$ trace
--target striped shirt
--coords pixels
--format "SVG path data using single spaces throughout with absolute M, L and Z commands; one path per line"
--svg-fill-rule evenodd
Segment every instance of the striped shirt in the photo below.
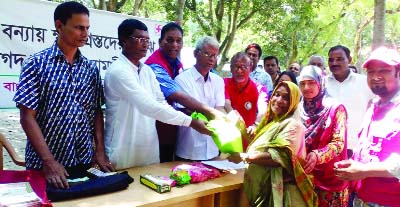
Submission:
M 61 164 L 66 167 L 73 167 L 80 164 L 87 164 L 91 163 L 94 151 L 93 147 L 95 115 L 96 109 L 98 109 L 103 101 L 103 91 L 99 71 L 94 62 L 91 62 L 81 54 L 79 49 L 76 55 L 73 64 L 68 63 L 64 55 L 55 42 L 52 46 L 33 55 L 24 61 L 21 72 L 19 86 L 14 98 L 17 106 L 21 104 L 35 111 L 36 111 L 36 120 L 44 136 L 46 142 L 55 159 Z M 42 168 L 42 161 L 28 139 L 25 155 L 26 163 L 27 168 L 39 169 Z

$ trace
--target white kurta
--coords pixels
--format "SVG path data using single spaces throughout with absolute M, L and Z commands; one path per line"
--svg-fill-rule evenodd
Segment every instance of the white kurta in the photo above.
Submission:
M 358 133 L 360 129 L 362 123 L 363 117 L 367 109 L 369 101 L 374 97 L 374 95 L 368 86 L 366 77 L 367 76 L 351 72 L 350 73 L 347 78 L 342 82 L 337 81 L 332 74 L 326 77 L 326 89 L 328 94 L 344 105 L 347 111 L 348 117 L 348 128 L 347 149 L 353 149 L 357 146 L 358 140 Z
M 224 88 L 224 82 L 222 78 L 215 74 L 210 72 L 207 81 L 204 81 L 204 77 L 193 67 L 178 75 L 175 79 L 182 89 L 192 97 L 198 101 L 214 108 L 217 107 L 223 107 L 225 103 Z M 202 134 L 190 128 L 181 126 L 179 127 L 177 143 L 176 155 L 182 158 L 193 160 L 209 160 L 219 155 L 219 151 L 213 140 L 210 136 Z
M 139 68 L 130 62 L 124 55 L 120 55 L 119 59 L 112 63 L 106 72 L 105 79 L 106 114 L 105 139 L 106 152 L 111 162 L 116 165 L 116 169 L 122 169 L 137 166 L 159 163 L 159 145 L 155 122 L 157 120 L 170 124 L 176 125 L 189 126 L 191 122 L 191 118 L 181 112 L 175 110 L 167 103 L 160 89 L 159 83 L 150 67 L 141 63 Z

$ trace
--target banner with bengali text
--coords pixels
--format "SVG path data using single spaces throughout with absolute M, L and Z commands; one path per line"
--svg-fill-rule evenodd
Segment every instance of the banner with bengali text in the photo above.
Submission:
M 55 41 L 57 34 L 55 30 L 53 17 L 54 11 L 58 3 L 34 0 L 7 0 L 2 3 L 0 10 L 0 108 L 15 108 L 15 104 L 12 100 L 18 85 L 20 70 L 24 59 L 37 52 L 51 46 Z M 139 19 L 147 25 L 151 41 L 147 56 L 148 56 L 158 48 L 158 41 L 162 26 L 166 24 L 165 22 L 119 14 L 105 11 L 90 9 L 90 25 L 89 36 L 85 46 L 80 48 L 81 52 L 90 60 L 95 61 L 100 70 L 102 77 L 104 77 L 105 71 L 110 64 L 119 56 L 121 49 L 118 43 L 118 37 L 117 30 L 118 26 L 124 19 L 131 18 Z

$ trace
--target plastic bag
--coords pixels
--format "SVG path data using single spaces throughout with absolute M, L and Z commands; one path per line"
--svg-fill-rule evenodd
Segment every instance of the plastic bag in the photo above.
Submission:
M 201 163 L 194 163 L 190 164 L 182 164 L 175 166 L 172 170 L 170 178 L 176 180 L 179 185 L 184 181 L 191 183 L 197 183 L 201 182 L 221 176 L 220 172 L 217 169 L 208 167 Z M 188 181 L 187 177 L 188 175 L 190 179 Z
M 241 124 L 240 119 L 233 120 L 229 115 L 224 119 L 209 120 L 202 114 L 197 112 L 193 112 L 191 116 L 195 119 L 203 120 L 207 122 L 207 127 L 212 133 L 212 137 L 219 150 L 223 153 L 243 152 L 242 135 L 241 130 L 239 130 L 239 127 L 244 126 L 245 131 L 245 125 Z

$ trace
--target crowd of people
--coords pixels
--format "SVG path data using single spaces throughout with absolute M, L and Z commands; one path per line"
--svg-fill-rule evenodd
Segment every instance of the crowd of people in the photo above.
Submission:
M 247 128 L 247 136 L 243 141 L 244 153 L 232 153 L 228 159 L 234 162 L 245 162 L 246 166 L 243 189 L 251 206 L 400 206 L 400 55 L 396 50 L 383 47 L 374 50 L 362 66 L 366 69 L 366 77 L 350 70 L 351 57 L 349 49 L 341 45 L 333 46 L 328 53 L 329 73 L 325 66 L 325 58 L 321 55 L 312 55 L 307 66 L 302 67 L 297 63 L 292 63 L 286 71 L 281 72 L 278 58 L 272 55 L 263 58 L 264 68 L 257 65 L 262 55 L 262 48 L 254 42 L 232 57 L 230 63 L 231 77 L 223 78 L 213 72 L 219 56 L 219 43 L 215 38 L 207 36 L 199 39 L 194 50 L 195 66 L 184 70 L 178 56 L 183 46 L 183 30 L 178 24 L 171 22 L 162 27 L 158 48 L 143 64 L 140 60 L 146 56 L 150 41 L 147 26 L 137 19 L 126 19 L 118 27 L 118 37 L 122 52 L 106 71 L 103 90 L 99 69 L 80 52 L 79 47 L 84 46 L 88 37 L 89 21 L 89 10 L 78 2 L 65 2 L 56 7 L 54 14 L 54 21 L 58 36 L 53 45 L 29 57 L 22 66 L 19 87 L 14 99 L 20 111 L 22 127 L 27 135 L 26 160 L 27 169 L 43 171 L 47 183 L 57 188 L 69 188 L 67 178 L 73 178 L 94 165 L 105 172 L 175 160 L 194 161 L 217 159 L 219 152 L 204 121 L 192 118 L 191 113 L 200 112 L 210 119 L 225 119 L 228 112 L 235 110 L 240 114 Z M 101 107 L 105 103 L 105 128 Z

